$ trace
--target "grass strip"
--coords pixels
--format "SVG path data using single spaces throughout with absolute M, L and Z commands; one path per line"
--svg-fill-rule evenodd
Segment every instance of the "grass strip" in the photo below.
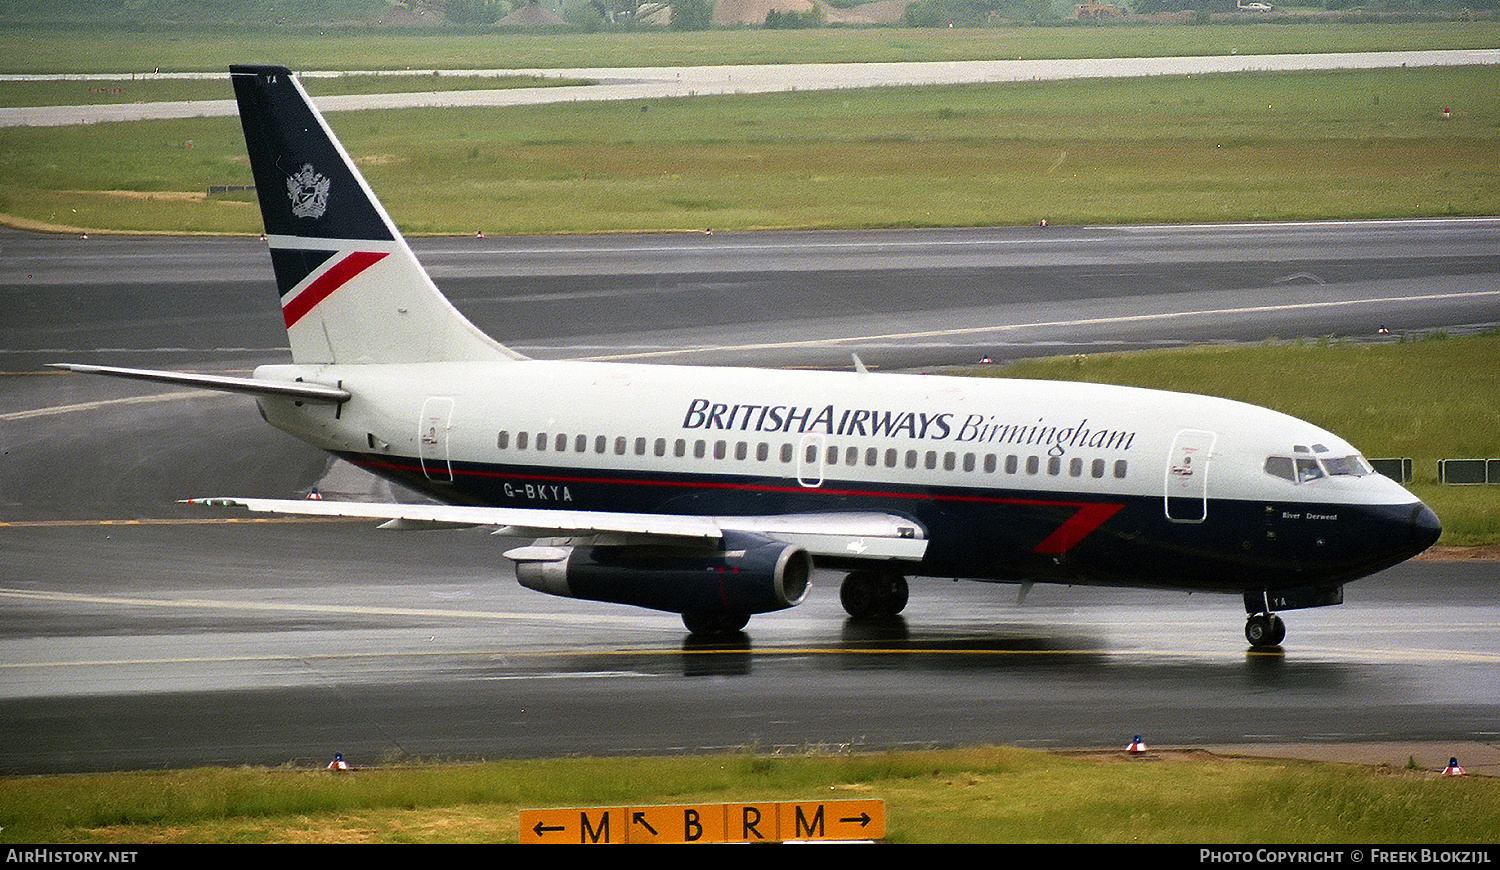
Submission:
M 272 63 L 300 70 L 455 69 L 675 66 L 702 65 L 1190 56 L 1493 48 L 1500 45 L 1500 22 L 1472 21 L 1313 22 L 1210 26 L 907 28 L 846 28 L 799 30 L 732 29 L 689 32 L 647 31 L 628 33 L 463 33 L 419 30 L 327 29 L 256 30 L 20 25 L 0 27 L 0 73 L 71 73 L 223 70 L 231 63 Z
M 875 798 L 885 800 L 889 841 L 907 843 L 1027 842 L 1370 843 L 1491 843 L 1500 827 L 1500 787 L 1489 777 L 1442 778 L 1433 770 L 1222 758 L 1199 752 L 1157 752 L 1142 760 L 1113 752 L 1058 754 L 1000 747 L 970 749 L 773 756 L 751 753 L 700 757 L 591 758 L 372 768 L 344 775 L 304 770 L 231 769 L 12 778 L 0 790 L 0 841 L 60 843 L 253 842 L 516 842 L 519 810 L 532 807 L 640 806 L 705 802 Z
M 541 233 L 993 225 L 1048 220 L 1055 224 L 1393 217 L 1500 213 L 1500 68 L 1477 67 L 1210 76 L 1140 80 L 1055 82 L 709 97 L 488 109 L 417 109 L 336 113 L 331 123 L 403 229 L 411 233 Z M 209 194 L 210 188 L 251 184 L 237 119 L 217 118 L 37 129 L 0 128 L 0 214 L 18 226 L 181 233 L 258 233 L 261 221 L 249 193 Z

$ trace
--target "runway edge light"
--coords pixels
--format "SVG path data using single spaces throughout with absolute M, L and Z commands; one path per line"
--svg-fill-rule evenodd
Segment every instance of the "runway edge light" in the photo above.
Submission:
M 1149 750 L 1140 735 L 1135 735 L 1133 739 L 1126 749 L 1127 753 L 1134 754 L 1143 754 Z
M 1447 766 L 1442 772 L 1442 776 L 1462 776 L 1466 775 L 1465 769 L 1458 765 L 1456 757 L 1452 757 Z

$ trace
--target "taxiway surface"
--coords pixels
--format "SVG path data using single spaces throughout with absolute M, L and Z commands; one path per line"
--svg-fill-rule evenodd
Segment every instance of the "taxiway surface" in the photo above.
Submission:
M 903 620 L 874 629 L 845 621 L 830 574 L 799 609 L 757 617 L 739 642 L 702 649 L 687 641 L 677 617 L 543 596 L 518 588 L 501 553 L 509 543 L 478 532 L 380 532 L 361 524 L 261 521 L 182 508 L 176 498 L 217 494 L 293 496 L 316 484 L 336 493 L 373 486 L 263 425 L 248 399 L 42 371 L 53 360 L 235 371 L 285 352 L 264 246 L 254 239 L 76 238 L 0 233 L 0 301 L 13 313 L 0 334 L 0 734 L 8 748 L 0 771 L 34 772 L 250 763 L 321 763 L 338 750 L 357 763 L 406 758 L 945 745 L 988 741 L 1038 746 L 1122 746 L 1136 733 L 1159 745 L 1492 741 L 1500 705 L 1493 564 L 1416 561 L 1350 585 L 1345 606 L 1292 613 L 1284 655 L 1246 654 L 1237 598 L 1038 586 L 1020 606 L 1011 587 L 918 580 Z M 1076 228 L 550 239 L 421 239 L 414 246 L 453 301 L 484 329 L 535 356 L 843 366 L 855 351 L 874 367 L 919 368 L 1058 352 L 1313 335 L 1490 328 L 1500 319 L 1500 221 L 1166 228 Z

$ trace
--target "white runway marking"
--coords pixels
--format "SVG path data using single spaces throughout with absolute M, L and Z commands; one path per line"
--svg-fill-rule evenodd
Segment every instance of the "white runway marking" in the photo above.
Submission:
M 180 400 L 218 394 L 211 391 L 201 390 L 177 392 L 103 400 L 0 414 L 0 421 L 17 421 L 94 410 L 110 406 L 127 405 Z

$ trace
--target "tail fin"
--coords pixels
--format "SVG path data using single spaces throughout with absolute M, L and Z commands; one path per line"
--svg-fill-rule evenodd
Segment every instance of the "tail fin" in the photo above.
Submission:
M 290 71 L 280 67 L 232 66 L 230 70 L 266 231 L 294 362 L 302 364 L 341 363 L 384 363 L 518 359 L 523 357 L 488 338 L 451 305 L 430 279 L 352 161 Z

